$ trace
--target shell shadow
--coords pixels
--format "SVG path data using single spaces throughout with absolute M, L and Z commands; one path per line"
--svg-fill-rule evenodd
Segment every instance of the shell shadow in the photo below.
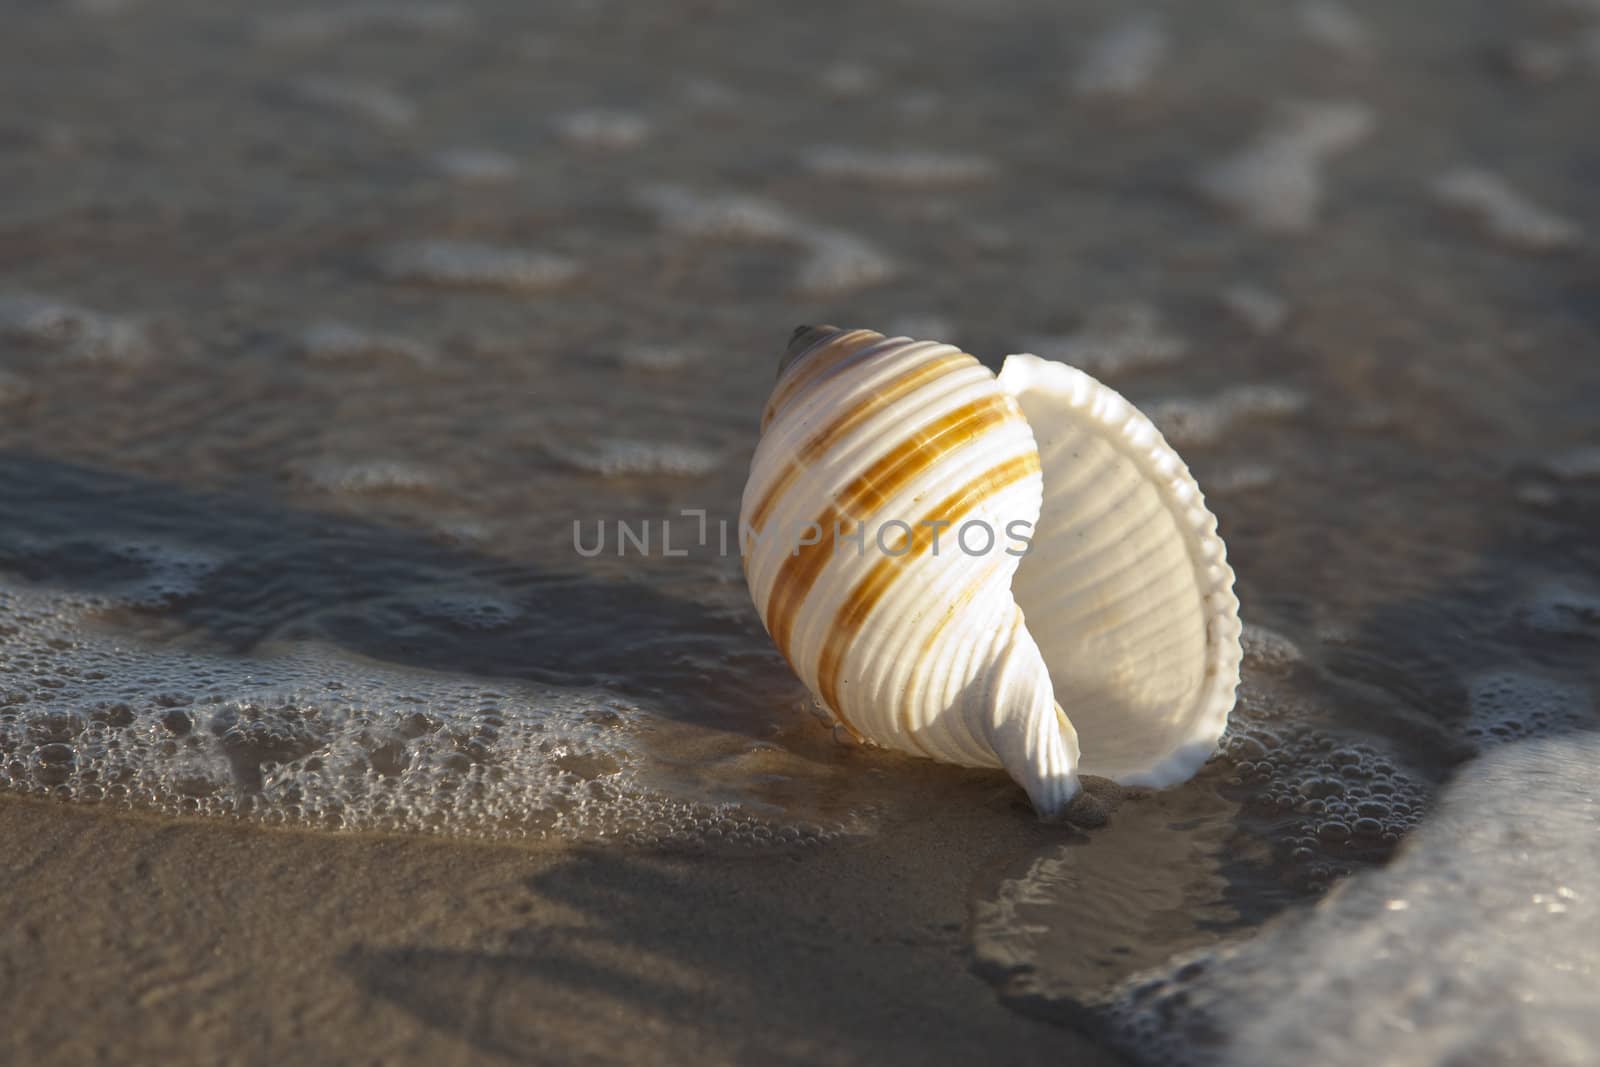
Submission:
M 373 660 L 439 672 L 570 686 L 602 685 L 665 714 L 723 730 L 752 731 L 751 703 L 791 700 L 800 689 L 750 611 L 742 615 L 672 596 L 642 583 L 607 580 L 526 560 L 496 558 L 429 538 L 425 533 L 341 516 L 278 507 L 258 497 L 198 491 L 163 481 L 20 453 L 0 453 L 0 571 L 40 586 L 105 598 L 116 606 L 103 613 L 106 624 L 142 638 L 199 642 L 230 655 L 248 655 L 275 640 L 318 640 Z M 467 613 L 429 609 L 465 592 L 490 601 L 498 614 L 487 624 Z M 181 582 L 151 591 L 152 555 Z
M 824 856 L 699 857 L 586 850 L 570 855 L 526 882 L 537 914 L 579 917 L 543 919 L 496 932 L 494 950 L 417 947 L 359 947 L 344 955 L 341 966 L 368 992 L 485 1052 L 527 1062 L 573 1061 L 624 1018 L 666 1040 L 691 1031 L 734 1062 L 812 1063 L 846 1049 L 850 1058 L 886 1062 L 1058 1062 L 1116 1063 L 1116 1059 L 1072 1035 L 1031 1024 L 970 1000 L 988 993 L 960 973 L 961 924 L 903 921 L 927 909 L 914 899 L 927 891 L 891 864 L 834 865 Z M 874 907 L 835 907 L 822 884 L 843 868 L 864 879 L 854 892 L 874 896 Z

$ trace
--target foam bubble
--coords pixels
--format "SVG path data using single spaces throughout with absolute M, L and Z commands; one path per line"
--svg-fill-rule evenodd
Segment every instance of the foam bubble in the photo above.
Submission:
M 1374 39 L 1367 25 L 1346 6 L 1336 0 L 1305 0 L 1298 7 L 1298 16 L 1301 30 L 1309 40 L 1346 60 L 1363 61 L 1371 59 L 1375 51 Z
M 1248 809 L 1275 822 L 1273 844 L 1289 882 L 1301 891 L 1320 892 L 1359 863 L 1383 858 L 1414 827 L 1428 800 L 1428 782 L 1399 760 L 1364 741 L 1355 741 L 1277 717 L 1276 696 L 1262 698 L 1253 684 L 1241 689 L 1240 704 L 1221 743 L 1224 757 L 1233 766 L 1233 784 L 1246 790 Z M 1293 668 L 1294 660 L 1259 664 L 1256 669 L 1277 674 Z
M 1174 398 L 1145 404 L 1142 408 L 1169 441 L 1178 446 L 1211 444 L 1216 442 L 1237 422 L 1248 419 L 1289 417 L 1303 410 L 1309 401 L 1303 392 L 1287 386 L 1266 384 L 1254 384 L 1229 388 L 1210 398 Z
M 1128 17 L 1110 28 L 1090 44 L 1073 78 L 1072 89 L 1082 97 L 1132 97 L 1144 91 L 1153 80 L 1156 72 L 1170 50 L 1170 39 L 1161 21 L 1153 15 L 1142 13 Z
M 1509 249 L 1537 253 L 1553 252 L 1573 248 L 1581 242 L 1582 232 L 1578 223 L 1541 208 L 1514 190 L 1499 176 L 1481 168 L 1459 167 L 1440 174 L 1431 184 L 1432 193 L 1440 203 L 1473 218 L 1490 238 Z
M 379 258 L 380 270 L 392 280 L 452 286 L 496 288 L 534 292 L 561 287 L 582 273 L 579 264 L 568 257 L 534 250 L 455 241 L 433 240 L 399 244 L 386 249 Z
M 1544 461 L 1543 466 L 1561 480 L 1580 481 L 1600 478 L 1600 445 L 1579 447 L 1548 458 Z
M 1174 949 L 1216 941 L 1219 931 L 1238 924 L 1237 901 L 1285 900 L 1321 892 L 1356 869 L 1387 859 L 1421 818 L 1430 794 L 1429 780 L 1377 743 L 1315 727 L 1321 709 L 1307 705 L 1289 679 L 1309 669 L 1294 640 L 1259 625 L 1247 625 L 1243 635 L 1245 681 L 1218 755 L 1180 801 L 1170 793 L 1134 798 L 1118 809 L 1104 838 L 1051 852 L 979 909 L 975 938 L 979 959 L 1008 997 L 1021 997 L 1036 1009 L 1077 1018 L 1107 1001 L 1107 985 L 1136 967 L 1156 965 Z M 1172 812 L 1182 809 L 1185 821 L 1176 830 Z M 1160 938 L 1150 937 L 1152 922 L 1161 922 Z
M 0 562 L 27 570 L 42 565 L 49 570 L 51 556 L 63 552 L 71 553 L 76 572 L 95 571 L 101 580 L 93 603 L 101 607 L 116 606 L 161 610 L 200 594 L 207 580 L 227 562 L 227 555 L 191 545 L 146 538 L 122 539 L 112 535 L 83 532 L 68 545 L 53 545 L 14 535 L 6 540 Z
M 637 843 L 765 849 L 815 845 L 846 833 L 845 825 L 775 821 L 732 804 L 707 803 L 670 797 L 641 784 L 637 736 L 651 727 L 643 709 L 603 689 L 558 687 L 499 680 L 491 684 L 342 657 L 320 646 L 296 645 L 240 659 L 113 639 L 94 625 L 102 601 L 0 584 L 0 790 L 159 812 L 240 818 L 269 825 L 348 830 L 406 831 L 486 838 L 615 838 Z M 419 599 L 419 609 L 448 612 L 460 626 L 499 625 L 507 606 L 468 593 Z
M 1520 615 L 1525 625 L 1539 632 L 1553 635 L 1575 637 L 1600 637 L 1600 594 L 1565 583 L 1550 583 L 1537 590 L 1521 608 Z
M 634 193 L 635 201 L 654 213 L 661 225 L 671 231 L 691 237 L 754 240 L 785 240 L 797 237 L 802 229 L 798 222 L 782 207 L 768 200 L 744 195 L 696 191 L 682 186 L 664 184 L 648 186 Z
M 1290 146 L 1319 160 L 1329 158 L 1350 150 L 1369 138 L 1376 127 L 1376 114 L 1370 106 L 1354 101 L 1294 101 L 1280 104 L 1266 134 L 1267 139 Z
M 1593 698 L 1587 687 L 1516 670 L 1507 669 L 1484 672 L 1473 677 L 1468 684 L 1469 723 L 1464 732 L 1467 738 L 1481 747 L 1521 740 L 1550 733 L 1593 728 L 1598 725 Z
M 720 464 L 720 456 L 714 451 L 692 445 L 621 438 L 609 438 L 586 441 L 565 441 L 547 444 L 547 451 L 555 458 L 579 470 L 608 477 L 659 475 L 690 477 L 708 474 Z
M 1467 766 L 1440 806 L 1390 866 L 1357 877 L 1312 909 L 1286 915 L 1254 937 L 1184 955 L 1121 983 L 1108 1019 L 1120 1042 L 1142 1062 L 1249 1067 L 1302 1063 L 1325 1065 L 1515 1063 L 1578 1067 L 1600 1058 L 1600 1021 L 1593 1010 L 1593 984 L 1579 978 L 1600 970 L 1600 952 L 1591 933 L 1600 918 L 1600 897 L 1590 889 L 1600 877 L 1600 811 L 1592 801 L 1592 769 L 1600 758 L 1600 739 L 1580 735 L 1507 747 Z
M 1275 671 L 1281 671 L 1290 666 L 1303 662 L 1304 656 L 1299 648 L 1291 639 L 1269 628 L 1255 624 L 1245 623 L 1241 633 L 1241 643 L 1246 662 L 1254 668 Z
M 1159 311 L 1148 304 L 1130 302 L 1098 308 L 1090 313 L 1078 331 L 1065 335 L 1037 335 L 1024 339 L 1024 348 L 1044 358 L 1066 362 L 1094 375 L 1107 376 L 1138 369 L 1171 364 L 1180 360 L 1189 348 L 1186 340 L 1164 328 Z
M 828 94 L 840 98 L 853 98 L 865 96 L 875 91 L 882 82 L 876 71 L 864 64 L 849 62 L 838 62 L 824 69 L 819 77 L 819 83 Z
M 131 649 L 96 637 L 82 628 L 84 607 L 68 598 L 4 589 L 0 601 L 0 646 L 12 667 L 62 678 L 48 701 L 23 697 L 0 710 L 0 752 L 10 789 L 163 811 L 242 816 L 265 822 L 346 828 L 435 830 L 493 835 L 558 832 L 577 820 L 590 787 L 620 779 L 626 756 L 606 737 L 617 725 L 600 698 L 525 690 L 509 694 L 445 680 L 335 662 L 313 651 L 240 663 L 176 652 Z M 149 678 L 161 678 L 161 691 L 151 692 Z
M 1261 287 L 1246 282 L 1230 286 L 1222 291 L 1219 298 L 1223 307 L 1238 320 L 1259 335 L 1266 336 L 1276 333 L 1288 319 L 1290 312 L 1287 302 L 1281 297 Z
M 1195 181 L 1200 195 L 1250 224 L 1269 231 L 1294 232 L 1310 228 L 1317 219 L 1323 197 L 1322 167 L 1327 160 L 1353 147 L 1369 136 L 1376 124 L 1374 112 L 1363 104 L 1342 102 L 1280 104 L 1268 126 L 1257 139 L 1237 153 L 1203 169 Z
M 61 352 L 74 358 L 93 363 L 131 363 L 140 361 L 150 356 L 152 344 L 145 327 L 136 320 L 97 312 L 72 304 L 27 293 L 0 296 L 0 335 Z
M 1243 462 L 1227 465 L 1207 472 L 1202 484 L 1207 491 L 1220 494 L 1250 492 L 1269 487 L 1277 481 L 1279 476 L 1277 469 L 1268 464 L 1255 462 Z
M 325 320 L 309 327 L 303 336 L 302 347 L 306 356 L 310 359 L 332 361 L 360 360 L 376 356 L 400 356 L 422 365 L 431 362 L 433 357 L 429 349 L 407 338 L 373 333 L 343 323 Z
M 440 151 L 432 157 L 432 164 L 437 171 L 446 177 L 463 182 L 489 184 L 506 182 L 516 177 L 519 170 L 519 163 L 507 154 L 489 149 L 457 148 Z
M 1171 953 L 1217 942 L 1242 923 L 1241 902 L 1257 907 L 1321 891 L 1356 868 L 1387 858 L 1403 835 L 1413 828 L 1427 796 L 1423 781 L 1374 746 L 1305 726 L 1307 708 L 1284 708 L 1273 689 L 1271 719 L 1262 717 L 1262 693 L 1251 685 L 1223 738 L 1222 753 L 1204 773 L 1213 780 L 1191 783 L 1180 798 L 1173 792 L 1131 796 L 1088 842 L 1050 847 L 975 908 L 974 948 L 979 966 L 1008 999 L 1040 1014 L 1082 1025 L 1086 1016 L 1104 1015 L 1131 986 L 1118 983 L 1145 967 L 1165 975 Z M 1246 678 L 1299 670 L 1299 650 L 1279 634 L 1256 628 L 1246 631 Z
M 888 281 L 898 273 L 893 261 L 866 239 L 845 232 L 806 225 L 776 203 L 758 197 L 699 191 L 678 185 L 664 184 L 645 186 L 634 193 L 635 201 L 653 213 L 667 230 L 690 237 L 709 239 L 794 242 L 805 246 L 809 254 L 797 272 L 795 286 L 804 295 L 836 295 Z
M 225 556 L 190 545 L 156 541 L 134 540 L 111 542 L 108 546 L 115 556 L 141 566 L 145 572 L 142 577 L 122 586 L 117 595 L 123 602 L 137 607 L 152 608 L 165 607 L 198 594 L 207 578 L 215 573 L 226 560 Z
M 350 459 L 324 458 L 301 464 L 296 471 L 302 480 L 317 488 L 330 492 L 347 493 L 402 492 L 429 491 L 438 487 L 441 480 L 438 474 L 425 466 L 407 461 L 390 459 Z
M 810 254 L 799 270 L 795 284 L 800 293 L 812 295 L 836 295 L 887 282 L 896 276 L 897 268 L 890 258 L 867 240 L 854 235 L 837 231 L 815 231 L 810 236 Z
M 490 631 L 503 628 L 519 618 L 522 613 L 518 605 L 492 593 L 451 592 L 433 594 L 413 601 L 413 606 L 426 617 L 441 620 L 461 628 L 476 631 Z
M 411 125 L 416 116 L 416 107 L 412 102 L 386 86 L 374 82 L 335 76 L 309 76 L 292 83 L 291 88 L 299 98 L 311 104 L 384 127 L 395 129 Z
M 825 145 L 806 154 L 805 163 L 815 173 L 825 178 L 891 186 L 928 188 L 967 185 L 991 178 L 998 170 L 992 160 L 977 155 L 914 151 L 871 150 Z
M 1197 181 L 1199 192 L 1218 206 L 1265 230 L 1291 232 L 1307 229 L 1315 222 L 1323 195 L 1322 178 L 1312 159 L 1303 153 L 1280 144 L 1253 146 L 1204 170 Z
M 643 116 L 628 112 L 600 109 L 586 109 L 567 114 L 556 121 L 557 132 L 565 141 L 585 149 L 603 151 L 620 151 L 637 147 L 649 136 L 652 124 Z

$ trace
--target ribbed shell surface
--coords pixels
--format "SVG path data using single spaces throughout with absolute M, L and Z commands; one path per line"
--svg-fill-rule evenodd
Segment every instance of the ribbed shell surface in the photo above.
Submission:
M 1027 354 L 1007 358 L 998 379 L 1002 388 L 1017 398 L 1034 431 L 1045 477 L 1039 528 L 1013 582 L 1013 592 L 1052 675 L 1053 690 L 1084 744 L 1080 770 L 1131 785 L 1166 786 L 1190 778 L 1213 752 L 1234 703 L 1242 653 L 1234 577 L 1214 518 L 1188 468 L 1152 423 L 1122 396 L 1078 369 Z
M 772 638 L 810 690 L 852 734 L 890 748 L 969 766 L 1005 766 L 1043 813 L 1059 813 L 1076 791 L 1079 770 L 1131 784 L 1165 786 L 1190 777 L 1213 751 L 1233 705 L 1241 658 L 1238 604 L 1223 544 L 1192 475 L 1154 426 L 1119 394 L 1072 367 L 1026 355 L 1008 357 L 999 377 L 953 346 L 819 326 L 797 332 L 766 411 L 740 514 L 745 570 L 754 601 Z
M 970 702 L 973 688 L 992 683 L 1000 659 L 1020 624 L 1009 588 L 1019 560 L 1006 526 L 1037 520 L 1041 495 L 1038 454 L 1031 431 L 1017 404 L 975 358 L 947 345 L 885 337 L 868 331 L 819 331 L 809 344 L 800 341 L 773 394 L 743 500 L 747 580 L 767 629 L 798 675 L 849 731 L 887 746 L 964 765 L 995 766 L 1001 762 L 982 723 L 955 711 Z M 957 538 L 966 523 L 972 526 L 964 548 Z

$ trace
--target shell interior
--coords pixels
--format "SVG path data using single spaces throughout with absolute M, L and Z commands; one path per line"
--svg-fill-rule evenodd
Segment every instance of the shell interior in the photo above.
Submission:
M 1070 366 L 1029 355 L 1009 356 L 999 377 L 1000 386 L 1016 398 L 1034 431 L 1044 480 L 1040 519 L 1011 589 L 1048 668 L 1057 700 L 1077 730 L 1081 750 L 1080 771 L 1135 785 L 1166 786 L 1190 777 L 1213 751 L 1234 702 L 1241 656 L 1237 599 L 1216 524 L 1186 466 L 1147 419 L 1112 389 Z

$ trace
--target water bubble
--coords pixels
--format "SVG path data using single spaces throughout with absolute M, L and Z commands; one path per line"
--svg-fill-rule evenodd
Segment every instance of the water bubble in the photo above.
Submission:
M 1126 302 L 1101 307 L 1089 312 L 1079 330 L 1066 335 L 1035 335 L 1023 339 L 1023 349 L 1046 358 L 1068 363 L 1095 375 L 1108 376 L 1139 369 L 1168 365 L 1181 359 L 1188 350 L 1188 341 L 1165 327 L 1158 310 L 1149 304 Z
M 434 240 L 397 244 L 383 251 L 378 261 L 381 272 L 392 280 L 450 286 L 493 288 L 534 292 L 560 287 L 575 279 L 582 272 L 579 263 L 567 257 L 535 250 L 455 241 Z
M 796 287 L 803 295 L 818 296 L 838 295 L 889 281 L 898 273 L 892 259 L 863 237 L 838 231 L 813 231 L 809 236 L 811 250 L 809 258 L 802 264 L 796 278 Z
M 837 836 L 839 826 L 788 828 L 756 818 L 736 805 L 686 802 L 642 785 L 633 743 L 640 713 L 602 690 L 483 683 L 375 665 L 316 646 L 293 646 L 272 656 L 231 660 L 200 652 L 134 645 L 107 637 L 88 624 L 105 601 L 0 584 L 0 665 L 26 663 L 47 685 L 37 691 L 0 688 L 0 789 L 153 810 L 327 829 L 376 829 L 498 838 L 635 836 L 697 847 L 770 847 Z M 464 626 L 498 625 L 515 607 L 465 591 L 418 598 L 416 608 L 450 615 Z
M 884 151 L 828 146 L 811 150 L 805 157 L 806 166 L 821 177 L 876 185 L 921 188 L 969 185 L 990 178 L 998 169 L 992 160 L 977 155 L 906 151 Z
M 1160 20 L 1145 12 L 1129 16 L 1115 24 L 1090 44 L 1072 82 L 1074 92 L 1084 97 L 1133 97 L 1145 90 L 1154 79 L 1155 73 L 1170 51 L 1170 38 Z
M 1297 233 L 1315 224 L 1323 196 L 1322 166 L 1328 159 L 1350 149 L 1370 135 L 1376 124 L 1375 113 L 1365 105 L 1344 101 L 1307 103 L 1293 102 L 1280 105 L 1259 137 L 1244 149 L 1204 169 L 1195 180 L 1198 192 L 1212 203 L 1262 230 Z
M 651 131 L 651 124 L 644 116 L 629 112 L 603 109 L 588 109 L 574 112 L 561 117 L 556 122 L 557 133 L 565 140 L 584 149 L 606 151 L 620 151 L 636 147 L 648 137 Z

